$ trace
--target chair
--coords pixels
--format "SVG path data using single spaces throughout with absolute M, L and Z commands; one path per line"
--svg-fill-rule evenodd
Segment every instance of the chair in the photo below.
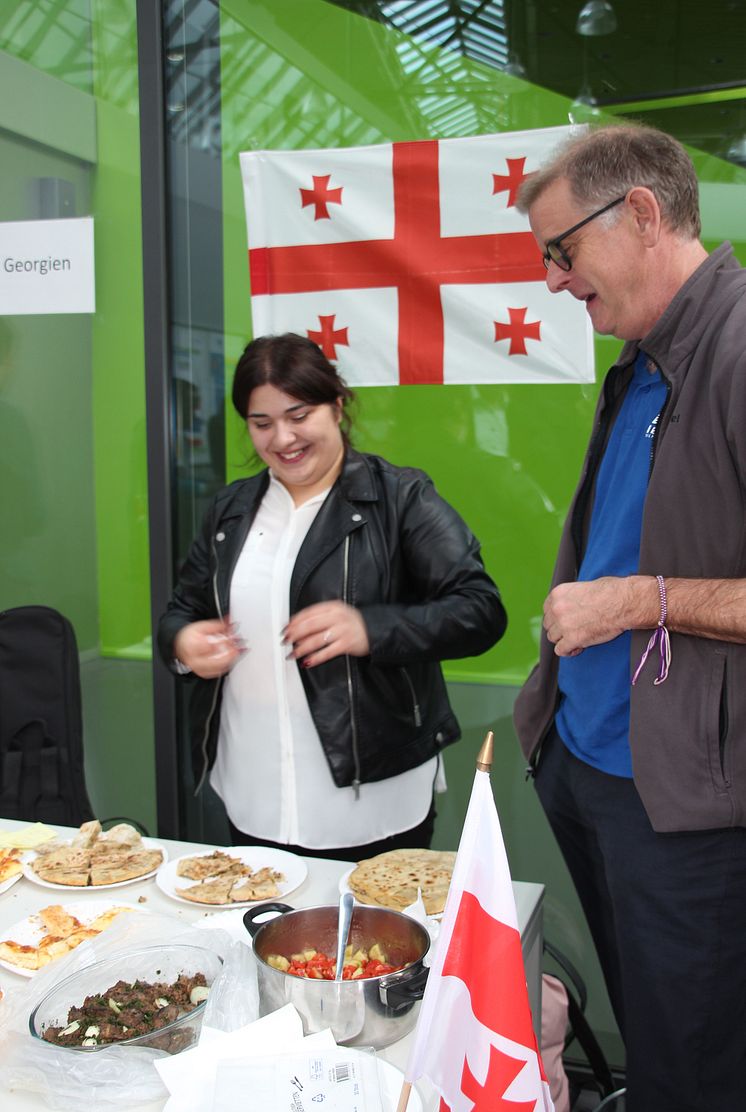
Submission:
M 585 1016 L 587 1001 L 587 988 L 579 972 L 567 956 L 550 942 L 544 939 L 544 952 L 559 968 L 559 974 L 552 969 L 552 975 L 557 976 L 564 986 L 568 996 L 568 1026 L 565 1038 L 565 1052 L 573 1041 L 577 1041 L 585 1056 L 592 1074 L 593 1084 L 603 1099 L 594 1112 L 603 1108 L 605 1112 L 624 1112 L 623 1091 L 616 1083 L 602 1049 Z M 573 1091 L 571 1071 L 567 1070 L 571 1083 L 571 1096 L 574 1100 L 578 1093 Z M 622 1103 L 613 1103 L 621 1097 Z
M 603 1099 L 600 1104 L 595 1107 L 594 1112 L 620 1112 L 624 1112 L 626 1105 L 625 1100 L 626 1088 L 621 1088 L 613 1092 Z

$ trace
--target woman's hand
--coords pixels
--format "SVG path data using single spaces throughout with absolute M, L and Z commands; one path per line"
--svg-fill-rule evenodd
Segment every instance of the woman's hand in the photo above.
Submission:
M 237 636 L 229 620 L 214 619 L 195 622 L 183 627 L 174 639 L 174 654 L 180 662 L 190 668 L 192 672 L 204 679 L 212 679 L 225 674 L 246 648 Z
M 340 600 L 333 600 L 307 607 L 293 616 L 283 631 L 283 643 L 291 647 L 287 658 L 301 661 L 303 667 L 310 668 L 341 655 L 366 656 L 369 652 L 367 628 L 360 612 Z

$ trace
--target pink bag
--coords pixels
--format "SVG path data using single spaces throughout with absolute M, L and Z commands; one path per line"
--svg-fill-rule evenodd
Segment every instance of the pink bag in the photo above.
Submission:
M 567 990 L 560 980 L 550 974 L 542 974 L 541 1038 L 541 1050 L 542 1058 L 556 1112 L 570 1112 L 569 1085 L 562 1059 L 568 1025 L 568 999 Z

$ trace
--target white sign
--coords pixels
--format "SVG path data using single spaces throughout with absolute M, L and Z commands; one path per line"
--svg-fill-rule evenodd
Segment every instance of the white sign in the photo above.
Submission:
M 12 222 L 0 222 L 0 315 L 95 313 L 94 234 L 92 217 Z

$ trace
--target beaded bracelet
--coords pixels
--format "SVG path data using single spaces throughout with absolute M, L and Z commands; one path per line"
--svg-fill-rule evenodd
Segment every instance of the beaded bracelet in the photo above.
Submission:
M 667 679 L 671 660 L 671 652 L 669 631 L 666 626 L 667 612 L 667 600 L 665 584 L 662 576 L 658 575 L 656 578 L 658 586 L 660 599 L 660 617 L 656 628 L 650 639 L 631 680 L 632 685 L 635 684 L 649 654 L 658 644 L 660 655 L 658 675 L 654 680 L 654 685 L 659 685 Z

